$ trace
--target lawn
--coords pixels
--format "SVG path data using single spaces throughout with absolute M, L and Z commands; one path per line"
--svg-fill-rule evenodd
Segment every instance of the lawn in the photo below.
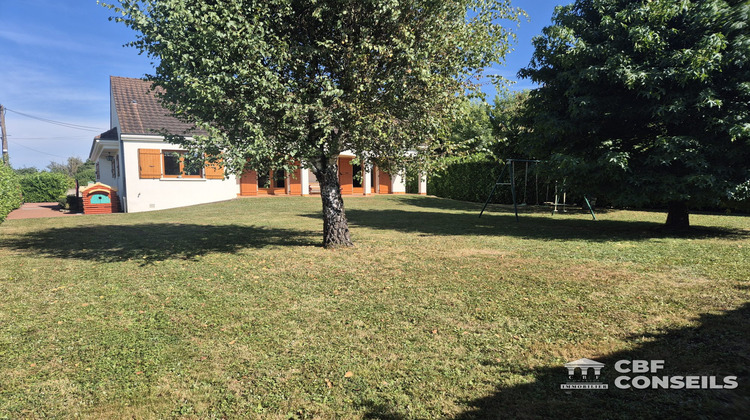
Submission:
M 692 215 L 693 231 L 674 235 L 661 229 L 665 213 L 609 210 L 598 214 L 597 222 L 584 213 L 554 215 L 526 208 L 519 223 L 506 208 L 495 207 L 478 219 L 480 205 L 420 196 L 345 198 L 355 248 L 329 251 L 321 248 L 320 200 L 315 198 L 255 198 L 149 213 L 6 221 L 0 228 L 0 418 L 80 417 L 89 418 L 382 418 L 386 419 L 587 417 L 630 418 L 646 416 L 723 418 L 745 416 L 750 408 L 750 217 L 719 215 Z M 619 359 L 665 360 L 664 375 L 736 375 L 740 386 L 734 390 L 614 390 L 612 365 Z M 607 363 L 603 376 L 610 390 L 564 391 L 559 388 L 567 379 L 563 363 L 585 357 Z

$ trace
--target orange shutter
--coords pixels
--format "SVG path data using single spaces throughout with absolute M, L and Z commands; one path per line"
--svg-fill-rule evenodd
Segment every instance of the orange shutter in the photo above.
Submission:
M 161 164 L 161 151 L 158 149 L 138 149 L 139 159 L 139 177 L 147 179 L 156 179 L 161 178 L 162 173 Z
M 211 163 L 206 161 L 205 165 L 205 169 L 204 171 L 206 179 L 224 179 L 224 168 L 220 161 Z

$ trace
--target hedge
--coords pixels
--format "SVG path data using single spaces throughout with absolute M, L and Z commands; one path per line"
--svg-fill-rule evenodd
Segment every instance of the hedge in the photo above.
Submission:
M 485 155 L 474 155 L 464 158 L 456 159 L 449 163 L 444 170 L 438 171 L 428 178 L 428 193 L 440 197 L 473 202 L 485 202 L 505 165 Z M 538 199 L 540 203 L 552 199 L 548 194 L 554 194 L 554 184 L 548 184 L 542 174 L 537 178 L 535 168 L 531 165 L 527 176 L 524 163 L 516 163 L 515 179 L 517 198 L 519 204 L 523 202 L 525 197 L 528 204 L 536 204 Z M 497 188 L 492 198 L 493 203 L 509 204 L 513 203 L 510 186 L 504 185 Z M 506 168 L 501 182 L 510 182 L 508 171 Z
M 76 185 L 73 180 L 65 174 L 49 172 L 41 172 L 39 173 L 26 175 L 21 177 L 20 180 L 24 202 L 56 202 L 65 197 L 68 189 L 72 188 Z
M 428 178 L 428 193 L 440 197 L 465 201 L 482 202 L 486 200 L 494 183 L 496 182 L 503 165 L 483 155 L 477 155 L 459 160 L 457 159 L 447 165 L 445 169 L 437 172 Z M 509 187 L 497 189 L 492 201 L 496 203 L 512 203 Z
M 8 166 L 1 162 L 0 163 L 0 222 L 4 221 L 7 215 L 13 210 L 21 206 L 22 202 L 22 193 L 18 175 Z

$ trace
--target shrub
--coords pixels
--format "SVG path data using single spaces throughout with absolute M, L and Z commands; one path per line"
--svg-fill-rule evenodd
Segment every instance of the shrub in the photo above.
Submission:
M 499 162 L 488 155 L 479 154 L 450 160 L 445 169 L 438 171 L 428 178 L 428 193 L 440 197 L 473 202 L 484 202 L 489 195 L 501 172 L 504 171 L 501 182 L 506 183 L 510 182 L 508 170 L 504 162 Z M 532 164 L 527 167 L 524 162 L 517 162 L 515 168 L 515 180 L 517 199 L 517 203 L 521 204 L 525 201 L 530 205 L 552 200 L 554 195 L 554 182 L 550 182 L 547 174 L 541 172 L 543 168 L 539 168 Z M 510 185 L 497 186 L 491 203 L 511 204 L 513 202 Z M 575 196 L 579 198 L 582 194 L 568 190 L 569 199 Z
M 70 194 L 66 196 L 61 198 L 58 203 L 62 208 L 70 211 L 70 212 L 77 213 L 82 212 L 83 208 L 83 202 L 82 197 L 79 197 L 74 194 Z
M 22 197 L 21 188 L 18 175 L 8 166 L 1 162 L 0 163 L 0 222 L 2 222 L 11 211 L 19 207 L 22 203 Z
M 67 190 L 75 186 L 74 181 L 66 175 L 61 173 L 41 172 L 40 173 L 27 175 L 20 178 L 21 186 L 23 194 L 23 200 L 26 202 L 56 202 L 62 199 L 66 194 Z
M 440 197 L 466 201 L 481 202 L 486 200 L 493 185 L 496 181 L 502 168 L 501 164 L 484 155 L 476 155 L 465 158 L 455 159 L 449 163 L 444 170 L 439 171 L 432 176 L 428 178 L 428 193 Z M 509 188 L 501 188 L 494 193 L 493 202 L 498 203 L 510 203 L 512 200 Z

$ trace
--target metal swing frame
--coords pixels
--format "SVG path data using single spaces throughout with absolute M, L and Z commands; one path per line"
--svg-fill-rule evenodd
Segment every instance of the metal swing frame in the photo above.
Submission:
M 528 171 L 529 163 L 538 164 L 544 162 L 540 160 L 524 159 L 506 159 L 506 164 L 502 169 L 495 183 L 492 188 L 488 197 L 479 215 L 481 217 L 489 204 L 496 191 L 498 186 L 510 186 L 516 221 L 520 221 L 518 210 L 518 206 L 516 193 L 515 172 L 515 163 L 518 162 L 526 163 L 526 168 L 525 179 L 528 180 Z M 582 196 L 589 211 L 592 216 L 593 220 L 597 220 L 591 204 L 586 195 Z M 557 200 L 557 182 L 554 190 L 556 190 L 554 207 L 552 213 L 554 215 L 560 205 Z M 506 168 L 508 168 L 509 178 L 509 182 L 502 182 Z M 526 194 L 524 194 L 524 199 L 526 198 Z M 564 201 L 562 206 L 565 206 Z

